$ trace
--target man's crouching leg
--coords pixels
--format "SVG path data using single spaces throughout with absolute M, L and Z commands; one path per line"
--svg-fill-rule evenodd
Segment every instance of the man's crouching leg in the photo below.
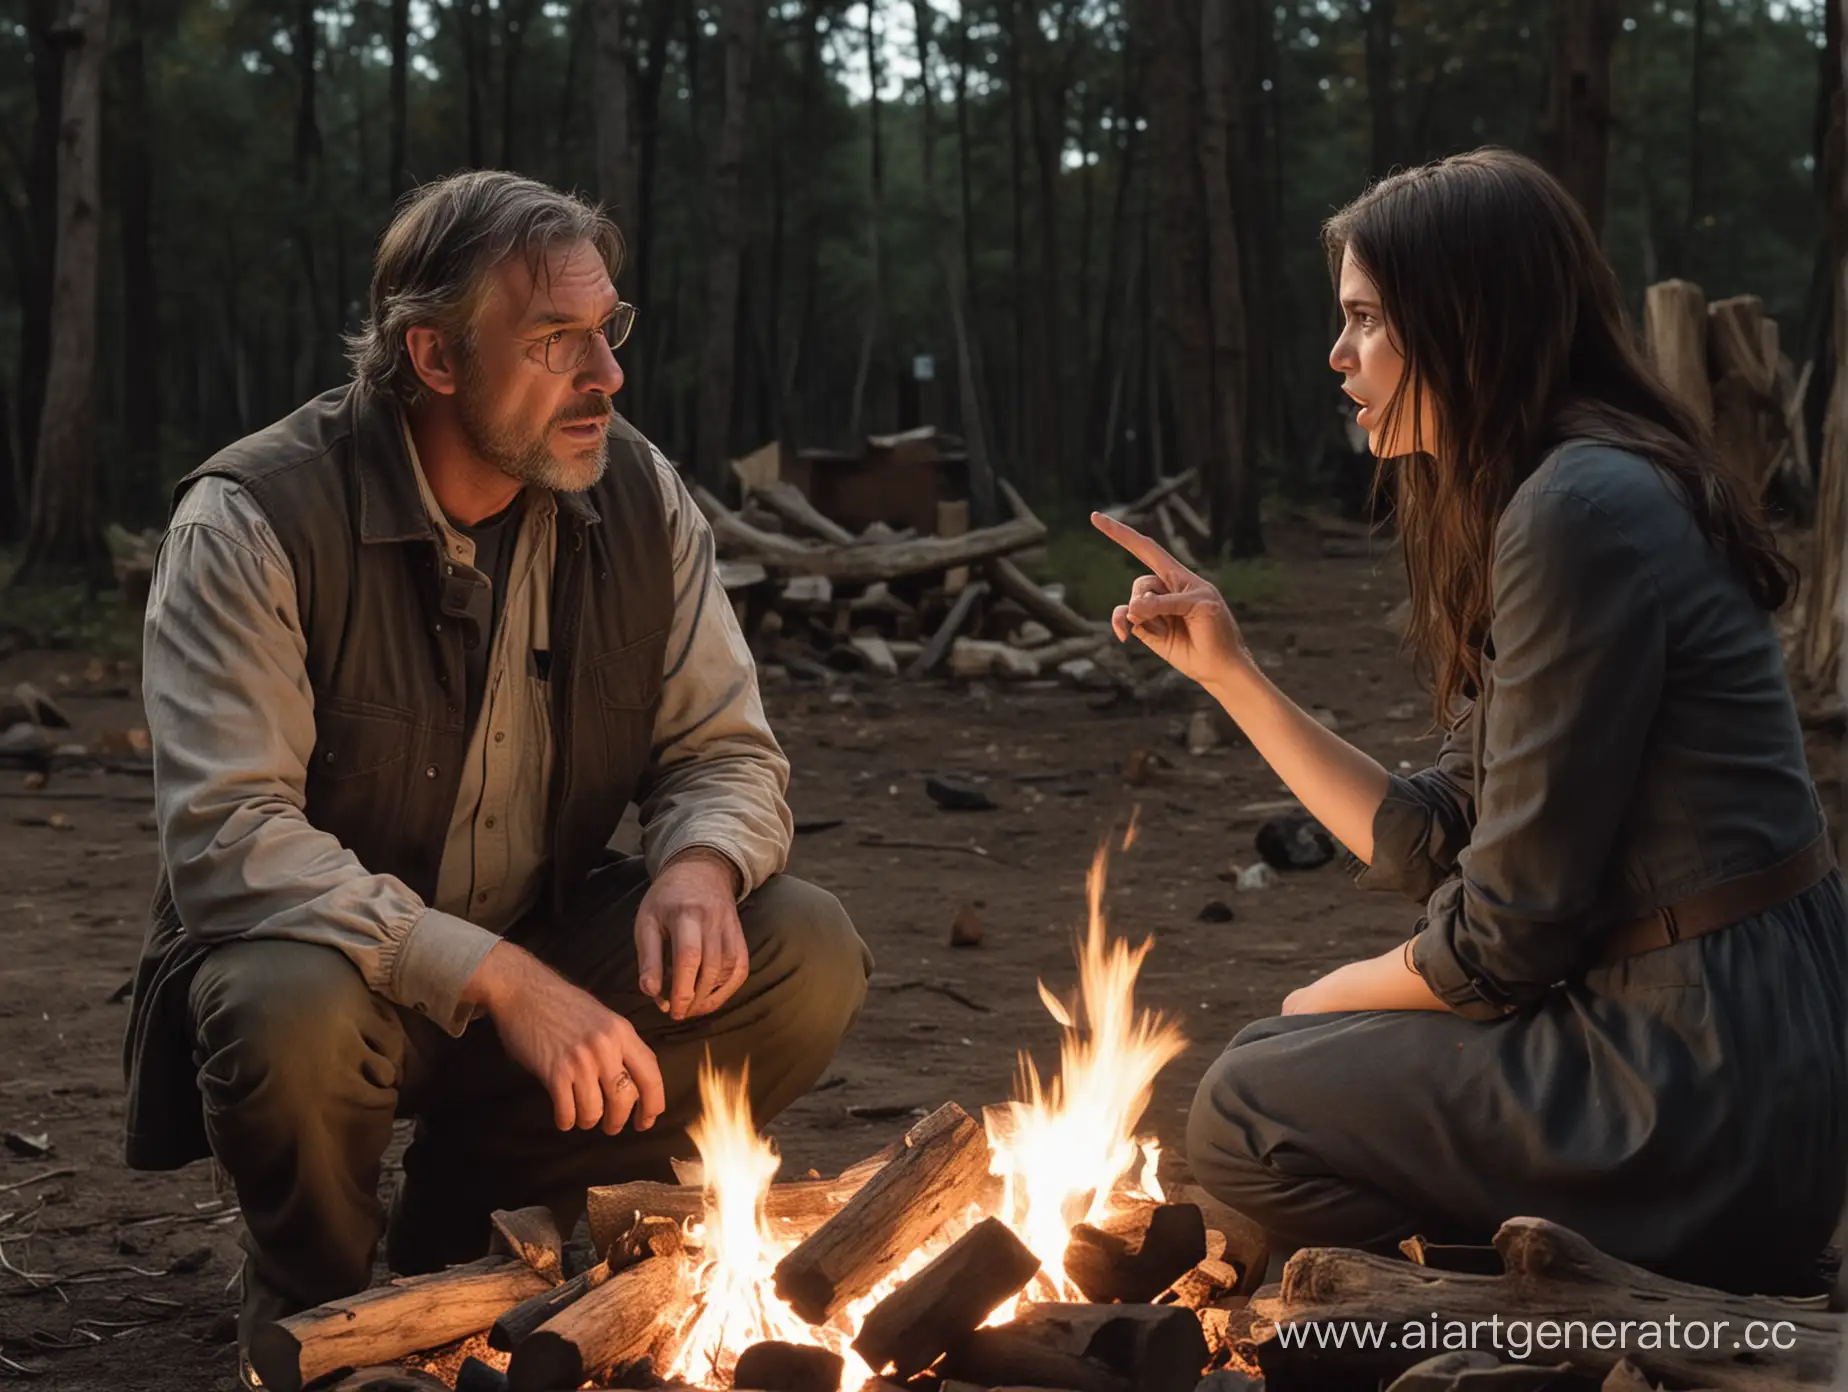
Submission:
M 791 876 L 773 877 L 740 905 L 740 924 L 750 956 L 750 973 L 732 997 L 706 1015 L 675 1021 L 639 990 L 633 921 L 649 882 L 636 859 L 601 868 L 564 913 L 539 919 L 509 935 L 551 967 L 627 1019 L 658 1058 L 666 1109 L 648 1132 L 630 1126 L 612 1137 L 594 1129 L 559 1132 L 546 1088 L 504 1055 L 490 1021 L 476 1021 L 418 1106 L 418 1136 L 405 1158 L 406 1185 L 391 1216 L 388 1248 L 394 1270 L 410 1274 L 477 1257 L 486 1249 L 490 1210 L 546 1203 L 568 1227 L 581 1210 L 586 1187 L 642 1179 L 673 1180 L 670 1160 L 695 1154 L 687 1129 L 699 1114 L 698 1070 L 706 1057 L 725 1074 L 748 1072 L 753 1121 L 760 1128 L 818 1082 L 864 1001 L 872 959 L 836 896 Z
M 233 1180 L 246 1228 L 244 1294 L 239 1320 L 240 1344 L 247 1344 L 254 1325 L 367 1287 L 384 1218 L 377 1194 L 381 1159 L 390 1140 L 405 1049 L 405 1031 L 394 1007 L 373 993 L 347 958 L 327 947 L 284 941 L 244 941 L 218 947 L 203 959 L 192 984 L 190 1010 L 207 1134 L 214 1154 Z

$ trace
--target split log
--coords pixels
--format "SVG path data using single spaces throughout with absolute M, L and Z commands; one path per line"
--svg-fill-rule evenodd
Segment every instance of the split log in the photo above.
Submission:
M 925 676 L 938 665 L 949 651 L 976 605 L 987 593 L 987 583 L 977 582 L 966 586 L 958 596 L 948 613 L 919 656 L 908 669 L 906 675 L 913 679 Z
M 1062 1389 L 1066 1392 L 1132 1392 L 1129 1380 L 1098 1361 L 1047 1347 L 1043 1342 L 1006 1324 L 977 1330 L 956 1344 L 938 1365 L 948 1387 L 952 1381 L 988 1389 L 1032 1387 Z
M 1236 1294 L 1250 1295 L 1264 1283 L 1269 1262 L 1269 1240 L 1261 1226 L 1228 1205 L 1214 1198 L 1198 1185 L 1182 1185 L 1171 1195 L 1175 1200 L 1192 1203 L 1201 1209 L 1209 1230 L 1223 1235 L 1225 1244 L 1221 1257 L 1237 1268 L 1241 1276 Z M 1265 803 L 1266 814 L 1277 809 Z
M 890 1364 L 901 1381 L 927 1368 L 958 1339 L 971 1333 L 1008 1297 L 1018 1293 L 1040 1271 L 1040 1261 L 1003 1222 L 991 1216 L 976 1225 L 873 1308 L 863 1320 L 852 1347 L 875 1372 Z
M 265 1387 L 291 1392 L 338 1369 L 387 1362 L 424 1349 L 460 1340 L 488 1328 L 503 1311 L 546 1289 L 548 1283 L 523 1262 L 503 1257 L 491 1257 L 426 1276 L 404 1279 L 259 1326 L 252 1335 L 247 1355 Z
M 1739 1296 L 1669 1280 L 1602 1253 L 1574 1232 L 1537 1218 L 1514 1218 L 1503 1224 L 1494 1240 L 1506 1274 L 1487 1276 L 1443 1272 L 1348 1249 L 1305 1248 L 1290 1258 L 1277 1294 L 1254 1297 L 1252 1330 L 1260 1364 L 1277 1385 L 1349 1385 L 1386 1383 L 1433 1349 L 1402 1337 L 1403 1330 L 1458 1329 L 1518 1312 L 1536 1328 L 1542 1320 L 1571 1335 L 1545 1354 L 1566 1358 L 1579 1373 L 1607 1374 L 1624 1355 L 1656 1381 L 1723 1392 L 1777 1392 L 1827 1386 L 1842 1339 L 1844 1317 L 1767 1298 Z M 1377 1348 L 1309 1342 L 1287 1349 L 1277 1332 L 1281 1323 L 1384 1322 L 1402 1336 Z M 1621 1348 L 1615 1333 L 1624 1326 L 1661 1330 L 1671 1313 L 1683 1328 L 1730 1331 L 1701 1347 L 1660 1334 L 1661 1349 Z M 1760 1331 L 1777 1330 L 1785 1348 L 1734 1348 L 1755 1320 Z
M 1696 283 L 1673 279 L 1648 287 L 1645 300 L 1644 335 L 1650 361 L 1665 384 L 1704 423 L 1712 420 L 1712 400 L 1707 367 L 1707 308 L 1704 293 Z
M 845 1360 L 839 1355 L 819 1346 L 799 1345 L 776 1341 L 762 1341 L 747 1348 L 739 1355 L 731 1385 L 739 1392 L 839 1392 Z
M 952 1218 L 960 1217 L 985 1189 L 991 1153 L 981 1125 L 954 1103 L 947 1103 L 906 1132 L 904 1152 L 872 1176 L 847 1203 L 780 1261 L 775 1270 L 775 1291 L 799 1316 L 813 1324 L 825 1323 L 846 1304 L 869 1291 Z
M 1198 1318 L 1189 1310 L 1177 1306 L 1047 1303 L 1026 1306 L 1013 1322 L 979 1331 L 960 1342 L 943 1364 L 946 1375 L 994 1385 L 1004 1382 L 1033 1385 L 1032 1377 L 1055 1371 L 1035 1368 L 1028 1348 L 1078 1368 L 1090 1363 L 1133 1392 L 1194 1392 L 1210 1355 Z M 1076 1384 L 1061 1382 L 1036 1384 L 1071 1388 Z
M 610 1264 L 606 1259 L 550 1290 L 540 1292 L 508 1310 L 495 1319 L 488 1333 L 489 1348 L 510 1353 L 519 1343 L 562 1311 L 604 1283 L 611 1274 Z
M 1017 680 L 1030 680 L 1039 676 L 1042 670 L 1038 659 L 1027 652 L 1005 643 L 986 640 L 959 638 L 950 647 L 950 671 L 955 678 L 967 680 L 995 677 Z
M 1061 639 L 1052 643 L 1020 650 L 1024 655 L 1032 658 L 1038 665 L 1041 672 L 1051 672 L 1064 663 L 1078 658 L 1091 657 L 1113 640 L 1108 632 L 1093 632 L 1086 636 L 1077 636 Z
M 779 479 L 754 487 L 748 496 L 788 524 L 825 542 L 843 546 L 856 545 L 859 539 L 854 533 L 819 511 L 793 483 Z
M 1029 576 L 1010 560 L 998 557 L 987 565 L 986 572 L 996 592 L 1013 601 L 1056 635 L 1063 637 L 1091 636 L 1093 632 L 1089 621 L 1061 601 L 1052 598 Z
M 1785 442 L 1785 424 L 1778 378 L 1777 324 L 1765 315 L 1762 300 L 1755 296 L 1738 296 L 1716 302 L 1709 308 L 1708 341 L 1716 452 L 1723 466 L 1739 478 L 1753 498 L 1762 498 Z
M 615 1274 L 565 1308 L 515 1346 L 507 1371 L 510 1392 L 549 1392 L 577 1387 L 613 1367 L 649 1355 L 669 1332 L 671 1321 L 679 1316 L 692 1295 L 692 1264 L 680 1255 L 650 1258 Z
M 1161 1297 L 1162 1303 L 1184 1307 L 1197 1313 L 1232 1300 L 1238 1289 L 1241 1274 L 1233 1264 L 1210 1256 L 1178 1278 Z
M 473 1356 L 464 1360 L 457 1371 L 454 1392 L 508 1392 L 508 1385 L 505 1373 Z
M 515 1210 L 497 1210 L 490 1215 L 493 1232 L 491 1251 L 519 1259 L 545 1280 L 556 1283 L 563 1277 L 563 1243 L 553 1212 L 545 1206 L 531 1206 Z
M 705 1200 L 702 1188 L 649 1181 L 637 1181 L 618 1185 L 591 1187 L 587 1193 L 587 1210 L 593 1243 L 599 1254 L 607 1254 L 613 1242 L 629 1232 L 637 1215 L 672 1219 L 677 1222 L 704 1221 Z M 774 1235 L 786 1239 L 807 1237 L 858 1191 L 863 1177 L 772 1184 L 766 1198 L 766 1218 Z
M 1081 1223 L 1074 1226 L 1063 1259 L 1066 1274 L 1090 1301 L 1149 1302 L 1207 1257 L 1204 1219 L 1198 1206 L 1188 1203 L 1137 1206 L 1096 1225 Z
M 826 575 L 837 583 L 887 581 L 912 575 L 945 571 L 959 565 L 971 565 L 1039 545 L 1047 536 L 1044 524 L 1030 515 L 954 537 L 925 537 L 878 543 L 855 542 L 848 545 L 815 543 L 756 529 L 697 486 L 691 492 L 711 523 L 717 545 L 726 559 L 756 561 L 772 571 L 787 575 Z

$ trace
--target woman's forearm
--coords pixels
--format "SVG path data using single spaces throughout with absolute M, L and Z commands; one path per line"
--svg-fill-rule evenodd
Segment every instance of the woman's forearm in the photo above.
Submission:
M 1384 766 L 1319 723 L 1273 684 L 1254 663 L 1241 662 L 1205 685 L 1264 759 L 1315 819 L 1361 861 L 1371 865 L 1373 854 L 1373 820 L 1389 786 Z

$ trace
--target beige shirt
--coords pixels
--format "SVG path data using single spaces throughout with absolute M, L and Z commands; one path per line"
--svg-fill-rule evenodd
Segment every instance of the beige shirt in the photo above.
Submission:
M 324 944 L 347 954 L 374 990 L 458 1033 L 472 1016 L 459 993 L 500 932 L 538 900 L 550 862 L 546 808 L 556 757 L 548 707 L 516 656 L 548 637 L 556 504 L 551 494 L 533 490 L 517 542 L 507 595 L 432 904 L 394 876 L 374 873 L 305 816 L 306 767 L 315 745 L 314 707 L 292 571 L 274 531 L 246 490 L 226 479 L 206 478 L 187 491 L 163 542 L 146 612 L 143 686 L 154 749 L 156 810 L 163 857 L 185 929 L 205 942 L 270 937 Z M 652 453 L 671 540 L 675 597 L 651 767 L 638 794 L 644 860 L 651 874 L 693 846 L 715 849 L 737 868 L 745 894 L 784 867 L 793 828 L 784 796 L 789 767 L 764 718 L 751 656 L 717 578 L 711 531 L 670 464 Z M 444 520 L 419 471 L 420 489 L 450 553 L 472 565 L 474 545 Z

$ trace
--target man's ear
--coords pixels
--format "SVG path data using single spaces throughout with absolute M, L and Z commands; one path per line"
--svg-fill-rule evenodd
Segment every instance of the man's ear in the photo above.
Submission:
M 417 325 L 406 330 L 406 347 L 413 369 L 427 388 L 438 395 L 452 395 L 458 391 L 460 364 L 454 351 L 440 330 L 429 326 Z

